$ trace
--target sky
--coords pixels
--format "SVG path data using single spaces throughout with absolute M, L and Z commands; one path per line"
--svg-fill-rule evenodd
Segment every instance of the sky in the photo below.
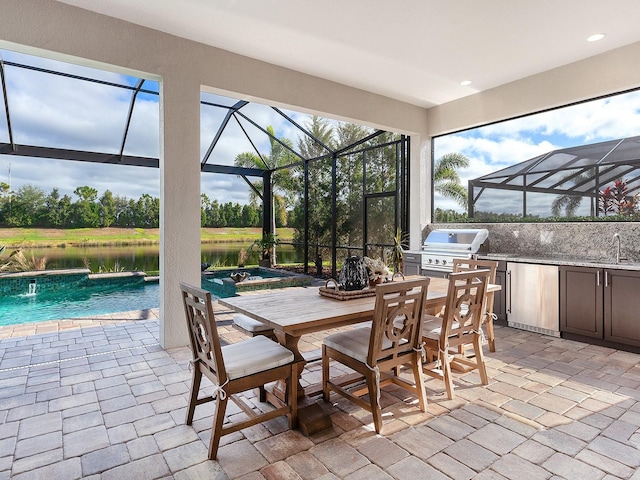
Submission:
M 19 144 L 39 145 L 90 151 L 119 152 L 132 93 L 128 90 L 28 70 L 4 64 L 14 141 Z M 464 153 L 470 160 L 470 167 L 459 172 L 463 186 L 469 180 L 556 149 L 640 134 L 640 92 L 636 91 L 436 138 L 433 143 L 435 160 L 450 152 Z M 0 182 L 10 183 L 14 192 L 24 185 L 35 185 L 48 193 L 55 187 L 75 200 L 74 189 L 84 185 L 92 186 L 102 195 L 107 189 L 120 196 L 136 199 L 145 193 L 159 197 L 159 169 L 0 155 Z M 137 97 L 125 150 L 126 154 L 157 157 L 159 150 L 159 113 L 158 96 L 144 93 Z M 119 74 L 1 50 L 0 55 L 5 62 L 23 63 L 121 84 L 135 85 L 139 79 Z M 202 173 L 202 192 L 221 202 L 248 203 L 250 190 L 245 181 L 236 176 Z M 254 150 L 239 126 L 231 121 L 208 163 L 232 165 L 237 154 Z M 252 103 L 241 110 L 263 127 L 273 126 L 278 136 L 288 138 L 296 144 L 298 133 L 294 126 L 267 106 Z M 201 159 L 205 154 L 226 110 L 203 105 L 201 109 Z M 269 139 L 248 123 L 245 127 L 263 155 L 269 154 Z M 0 142 L 9 142 L 3 99 L 0 95 Z M 203 101 L 233 105 L 237 100 L 203 93 Z M 434 206 L 462 211 L 455 203 L 436 194 Z M 286 111 L 302 126 L 310 121 L 310 115 Z M 147 80 L 142 88 L 158 92 L 158 83 Z
M 21 144 L 115 153 L 120 151 L 132 94 L 131 90 L 68 78 L 6 65 L 6 61 L 25 64 L 120 84 L 136 85 L 139 79 L 122 75 L 17 53 L 0 49 L 0 55 L 5 63 L 5 74 L 14 143 Z M 49 193 L 54 187 L 77 200 L 73 192 L 77 187 L 87 185 L 97 189 L 100 197 L 107 189 L 122 197 L 137 198 L 145 193 L 159 198 L 159 169 L 145 167 L 119 166 L 72 161 L 0 155 L 0 182 L 10 183 L 13 192 L 25 185 L 34 185 Z M 137 97 L 124 153 L 158 158 L 159 153 L 159 107 L 157 95 L 142 93 Z M 219 202 L 248 203 L 250 189 L 244 180 L 236 176 L 202 173 L 201 191 Z M 233 165 L 236 155 L 243 152 L 254 152 L 253 148 L 236 122 L 231 121 L 208 163 L 214 164 Z M 273 126 L 277 136 L 287 138 L 297 144 L 297 129 L 283 117 L 267 106 L 251 103 L 241 110 L 264 128 Z M 203 105 L 201 109 L 201 159 L 205 154 L 227 110 Z M 269 138 L 248 123 L 244 126 L 262 155 L 269 155 Z M 0 142 L 9 142 L 4 102 L 0 94 Z M 238 100 L 202 93 L 202 100 L 231 106 Z M 303 125 L 310 121 L 310 115 L 286 111 L 297 122 Z M 158 83 L 146 79 L 142 88 L 158 92 Z
M 434 142 L 434 158 L 437 162 L 445 153 L 463 153 L 470 161 L 470 167 L 459 171 L 462 183 L 466 187 L 469 179 L 474 179 L 509 166 L 557 149 L 640 135 L 640 91 L 635 91 L 579 104 L 444 136 L 436 138 Z M 434 194 L 434 206 L 461 212 L 465 210 L 450 200 Z M 509 205 L 502 205 L 505 211 L 509 211 Z M 517 201 L 513 208 L 520 209 Z M 528 201 L 528 208 L 534 208 Z M 549 205 L 549 201 L 544 201 L 545 205 Z

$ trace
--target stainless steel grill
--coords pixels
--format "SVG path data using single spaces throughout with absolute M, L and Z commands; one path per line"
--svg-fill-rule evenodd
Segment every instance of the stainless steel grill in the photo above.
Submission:
M 421 266 L 423 270 L 428 270 L 442 272 L 452 272 L 452 258 L 471 258 L 480 251 L 486 251 L 488 246 L 488 230 L 484 229 L 437 229 L 431 231 L 423 243 L 421 257 Z

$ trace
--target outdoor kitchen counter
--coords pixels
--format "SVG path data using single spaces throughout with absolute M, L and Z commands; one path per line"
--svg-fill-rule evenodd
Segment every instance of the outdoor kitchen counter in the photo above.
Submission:
M 592 259 L 585 257 L 559 255 L 557 256 L 530 256 L 521 254 L 501 253 L 488 253 L 478 255 L 478 259 L 524 263 L 530 263 L 563 266 L 574 266 L 600 268 L 637 271 L 640 270 L 640 262 L 635 262 L 622 260 L 618 263 L 612 260 L 604 259 Z

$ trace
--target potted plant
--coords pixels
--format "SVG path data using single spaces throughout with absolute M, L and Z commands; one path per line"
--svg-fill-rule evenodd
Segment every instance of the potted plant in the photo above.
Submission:
M 402 234 L 401 228 L 396 229 L 396 234 L 393 239 L 394 244 L 390 251 L 390 259 L 394 269 L 394 273 L 403 273 L 403 264 L 404 252 L 403 243 L 406 243 L 407 236 Z
M 364 257 L 364 263 L 368 271 L 369 279 L 370 286 L 374 286 L 378 284 L 383 283 L 391 274 L 390 270 L 384 262 L 380 259 L 373 259 L 369 257 Z
M 252 245 L 251 250 L 255 247 L 260 250 L 261 258 L 259 261 L 259 265 L 265 267 L 272 267 L 273 265 L 272 261 L 273 257 L 273 248 L 280 243 L 280 240 L 278 239 L 276 234 L 270 233 L 266 233 L 268 234 L 263 234 L 262 238 L 255 241 Z

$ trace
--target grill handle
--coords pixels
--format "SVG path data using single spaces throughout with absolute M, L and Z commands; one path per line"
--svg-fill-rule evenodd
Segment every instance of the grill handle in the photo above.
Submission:
M 506 274 L 507 276 L 507 313 L 511 313 L 511 304 L 512 306 L 511 297 L 511 270 L 507 270 Z

